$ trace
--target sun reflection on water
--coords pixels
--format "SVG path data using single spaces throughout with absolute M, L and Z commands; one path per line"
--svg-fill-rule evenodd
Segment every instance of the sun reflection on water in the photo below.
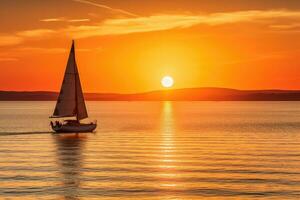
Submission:
M 164 101 L 163 104 L 162 112 L 161 117 L 161 141 L 160 150 L 161 148 L 160 168 L 162 171 L 161 175 L 160 173 L 161 178 L 161 182 L 160 186 L 164 188 L 173 188 L 178 186 L 176 182 L 175 181 L 178 176 L 178 174 L 176 174 L 176 165 L 173 164 L 177 161 L 174 159 L 174 155 L 176 155 L 176 145 L 174 139 L 174 133 L 175 135 L 174 126 L 173 107 L 173 103 L 169 101 Z

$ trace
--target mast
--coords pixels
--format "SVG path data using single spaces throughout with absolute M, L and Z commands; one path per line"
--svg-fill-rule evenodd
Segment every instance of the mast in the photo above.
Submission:
M 75 84 L 75 101 L 76 107 L 75 105 L 76 118 L 77 122 L 81 121 L 78 119 L 78 103 L 77 90 L 77 86 L 76 85 L 78 84 Z M 77 82 L 77 78 L 75 76 L 75 82 Z
M 76 118 L 77 122 L 81 122 L 80 121 L 78 118 L 78 100 L 77 89 L 78 79 L 77 81 L 77 76 L 79 76 L 78 71 L 77 67 L 74 74 L 75 74 L 75 88 L 74 86 L 75 90 L 75 108 Z M 74 60 L 75 66 L 77 66 L 76 62 L 75 47 L 75 42 L 76 41 L 72 40 L 72 48 L 74 56 Z

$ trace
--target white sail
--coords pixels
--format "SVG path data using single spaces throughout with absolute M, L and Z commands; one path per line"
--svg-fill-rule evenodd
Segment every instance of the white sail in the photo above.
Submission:
M 56 105 L 53 115 L 53 117 L 71 117 L 76 116 L 78 121 L 79 120 L 80 120 L 88 117 L 83 94 L 82 90 L 79 76 L 76 62 L 75 57 L 75 52 L 74 41 L 73 41 L 65 73 L 63 81 L 58 99 Z

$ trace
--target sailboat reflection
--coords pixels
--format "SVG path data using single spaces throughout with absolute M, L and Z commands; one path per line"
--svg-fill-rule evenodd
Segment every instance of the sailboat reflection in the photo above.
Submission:
M 75 200 L 79 199 L 80 179 L 80 170 L 82 166 L 82 151 L 87 136 L 81 135 L 54 135 L 55 141 L 57 148 L 57 160 L 59 167 L 61 175 L 62 181 L 62 187 L 60 192 L 63 194 L 64 199 L 69 200 Z

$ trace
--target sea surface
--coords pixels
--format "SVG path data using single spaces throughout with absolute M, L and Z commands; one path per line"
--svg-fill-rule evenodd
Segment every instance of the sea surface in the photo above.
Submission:
M 0 102 L 0 199 L 64 199 L 71 200 L 84 199 L 88 200 L 99 199 L 159 199 L 163 200 L 172 199 L 219 199 L 300 199 L 300 102 L 87 102 L 90 118 L 99 121 L 96 133 L 82 134 L 51 134 L 48 117 L 52 114 L 55 102 Z

